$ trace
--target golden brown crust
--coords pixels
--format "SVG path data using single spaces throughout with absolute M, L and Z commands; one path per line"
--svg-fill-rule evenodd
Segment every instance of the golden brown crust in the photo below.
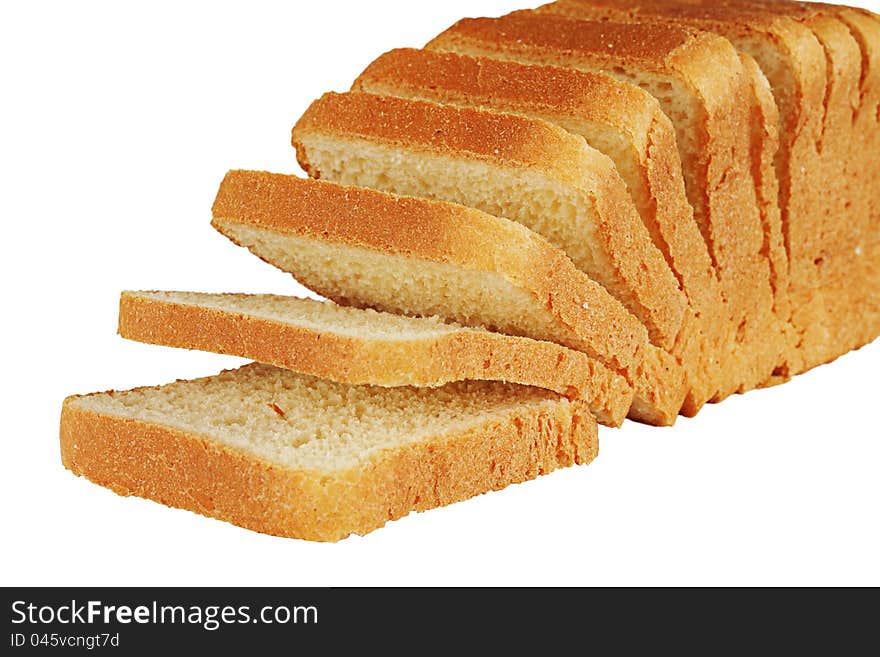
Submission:
M 573 56 L 587 53 L 605 59 L 609 71 L 620 64 L 656 73 L 666 74 L 688 64 L 689 60 L 702 59 L 707 55 L 718 55 L 720 44 L 715 35 L 662 23 L 642 23 L 582 20 L 573 22 L 569 15 L 522 10 L 513 12 L 499 18 L 470 18 L 462 19 L 427 44 L 427 49 L 442 50 L 455 43 L 504 43 L 507 52 L 519 54 L 531 53 L 538 49 L 546 49 L 552 52 L 566 52 Z
M 367 67 L 354 83 L 352 89 L 380 95 L 400 95 L 438 102 L 486 108 L 540 118 L 545 117 L 549 122 L 564 125 L 559 119 L 563 117 L 602 123 L 626 135 L 639 151 L 647 148 L 646 135 L 651 123 L 662 113 L 650 95 L 633 85 L 623 83 L 606 74 L 555 67 L 533 66 L 510 61 L 465 56 L 450 52 L 401 48 L 384 53 Z
M 317 130 L 340 134 L 369 136 L 386 143 L 420 147 L 435 153 L 455 155 L 465 153 L 473 158 L 508 167 L 536 169 L 564 183 L 576 186 L 581 184 L 583 171 L 578 141 L 564 131 L 526 117 L 468 108 L 454 108 L 426 102 L 413 102 L 398 98 L 374 96 L 370 94 L 328 92 L 312 104 L 293 127 L 292 140 L 303 168 L 311 173 L 312 168 L 299 147 L 301 135 Z M 555 156 L 559 153 L 576 153 L 573 161 Z
M 562 183 L 593 209 L 595 218 L 593 246 L 609 266 L 586 272 L 595 280 L 606 283 L 608 290 L 645 324 L 653 343 L 665 349 L 672 349 L 682 324 L 687 302 L 661 254 L 653 245 L 611 160 L 588 147 L 584 141 L 551 124 L 521 116 L 400 98 L 359 93 L 339 94 L 331 93 L 314 102 L 293 129 L 293 140 L 301 165 L 315 178 L 323 177 L 320 166 L 310 160 L 310 142 L 315 138 L 348 139 L 386 145 L 408 152 L 424 152 L 466 161 L 480 160 L 500 169 L 536 171 L 554 184 Z
M 482 213 L 459 205 L 388 194 L 316 180 L 272 173 L 236 170 L 228 172 L 221 184 L 212 209 L 215 219 L 235 219 L 264 229 L 316 238 L 327 238 L 348 246 L 388 250 L 397 255 L 426 258 L 462 266 L 478 271 L 496 271 L 498 262 L 513 265 L 503 248 L 487 248 L 496 243 L 502 245 L 508 242 L 529 250 L 539 247 L 539 242 L 530 240 L 528 234 L 510 230 L 511 226 Z
M 576 269 L 566 255 L 520 225 L 458 205 L 397 196 L 376 191 L 264 172 L 230 171 L 221 185 L 213 207 L 214 227 L 231 239 L 229 227 L 239 223 L 275 233 L 297 235 L 329 243 L 336 243 L 389 255 L 399 255 L 450 264 L 472 271 L 497 273 L 533 297 L 538 308 L 545 309 L 572 338 L 567 346 L 584 351 L 627 379 L 640 401 L 631 417 L 655 424 L 673 424 L 685 394 L 682 372 L 668 355 L 649 344 L 646 329 L 600 286 Z M 305 281 L 320 294 L 332 298 L 332 292 Z
M 529 18 L 534 15 L 529 9 L 510 13 L 500 19 L 477 18 L 461 20 L 427 44 L 426 48 L 441 50 L 449 43 L 452 36 L 463 41 L 483 42 L 498 39 L 508 43 L 518 42 L 525 52 L 537 47 L 561 51 L 580 52 L 600 52 L 606 49 L 612 59 L 622 57 L 628 62 L 647 70 L 662 72 L 669 68 L 669 57 L 674 57 L 681 49 L 691 47 L 694 41 L 693 31 L 659 25 L 637 25 L 629 23 L 584 24 L 578 25 L 561 21 L 554 21 L 551 29 L 540 28 Z
M 538 410 L 526 409 L 476 428 L 386 452 L 357 470 L 330 474 L 284 468 L 214 442 L 210 438 L 151 423 L 96 413 L 75 407 L 69 397 L 62 409 L 60 437 L 62 463 L 71 471 L 124 496 L 135 495 L 272 535 L 320 541 L 338 541 L 353 533 L 364 534 L 412 512 L 438 507 L 537 477 L 560 467 L 588 463 L 598 454 L 597 424 L 584 405 L 565 402 Z
M 120 297 L 119 332 L 125 338 L 153 344 L 214 352 L 243 357 L 325 379 L 352 384 L 433 387 L 460 380 L 502 381 L 546 388 L 575 399 L 585 400 L 599 420 L 610 426 L 620 426 L 632 403 L 633 391 L 623 378 L 585 354 L 550 342 L 464 329 L 436 336 L 388 340 L 355 337 L 247 314 L 187 303 L 177 303 L 126 291 Z

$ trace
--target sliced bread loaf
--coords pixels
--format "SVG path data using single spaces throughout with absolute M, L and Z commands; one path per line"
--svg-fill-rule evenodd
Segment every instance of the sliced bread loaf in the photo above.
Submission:
M 157 387 L 70 397 L 63 404 L 60 432 L 62 462 L 70 470 L 122 495 L 135 495 L 273 535 L 321 541 L 337 541 L 353 533 L 365 534 L 407 514 L 459 501 L 571 465 L 589 463 L 597 453 L 597 426 L 585 405 L 537 388 L 486 382 L 453 383 L 438 389 L 385 388 L 334 383 L 258 363 L 219 375 Z
M 774 313 L 774 302 L 762 215 L 752 177 L 751 86 L 738 55 L 728 41 L 715 35 L 663 25 L 580 21 L 557 15 L 519 12 L 497 19 L 464 19 L 427 44 L 432 49 L 603 72 L 640 86 L 655 96 L 675 126 L 689 200 L 715 265 L 735 336 L 721 357 L 724 379 L 721 396 L 760 385 L 784 360 L 788 348 L 784 327 Z
M 707 249 L 686 196 L 673 126 L 653 97 L 644 90 L 604 74 L 547 66 L 530 66 L 511 61 L 470 57 L 428 50 L 400 49 L 383 54 L 362 73 L 352 88 L 370 93 L 427 100 L 462 106 L 482 107 L 546 120 L 586 139 L 591 146 L 612 158 L 656 247 L 660 250 L 687 298 L 701 338 L 692 340 L 694 353 L 682 355 L 681 362 L 688 371 L 689 394 L 682 412 L 691 416 L 718 391 L 719 364 L 717 354 L 728 341 L 725 335 L 729 329 L 718 281 Z
M 184 292 L 123 292 L 120 299 L 119 334 L 126 338 L 149 343 L 235 355 L 333 381 L 389 387 L 403 386 L 434 387 L 461 380 L 501 381 L 546 388 L 574 399 L 583 399 L 602 423 L 619 427 L 632 404 L 633 392 L 627 381 L 587 355 L 550 342 L 503 335 L 429 318 L 408 317 L 307 299 L 269 295 L 215 294 Z
M 231 171 L 223 181 L 213 207 L 214 228 L 266 261 L 290 273 L 314 291 L 341 304 L 419 316 L 437 316 L 466 325 L 553 342 L 584 352 L 626 378 L 636 391 L 630 417 L 657 424 L 672 424 L 685 396 L 683 374 L 670 355 L 650 344 L 645 327 L 602 287 L 577 270 L 565 254 L 522 225 L 455 204 L 405 197 L 319 181 L 259 172 Z

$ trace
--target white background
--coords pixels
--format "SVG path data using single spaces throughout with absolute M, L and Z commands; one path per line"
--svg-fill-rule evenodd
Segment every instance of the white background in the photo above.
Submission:
M 498 15 L 525 5 L 514 0 L 331 2 L 142 3 L 4 3 L 0 12 L 0 193 L 3 303 L 2 531 L 0 585 L 319 585 L 880 584 L 880 433 L 877 426 L 879 344 L 872 345 L 779 387 L 733 398 L 665 431 L 628 423 L 620 430 L 603 430 L 600 458 L 590 466 L 568 470 L 447 508 L 409 516 L 365 537 L 327 545 L 268 537 L 141 499 L 119 497 L 62 469 L 56 433 L 61 402 L 69 394 L 166 382 L 237 366 L 237 359 L 135 344 L 115 336 L 118 292 L 130 288 L 302 293 L 292 279 L 257 260 L 210 229 L 210 208 L 218 184 L 228 167 L 297 172 L 288 131 L 310 101 L 328 89 L 343 91 L 372 59 L 393 46 L 418 46 L 464 15 Z

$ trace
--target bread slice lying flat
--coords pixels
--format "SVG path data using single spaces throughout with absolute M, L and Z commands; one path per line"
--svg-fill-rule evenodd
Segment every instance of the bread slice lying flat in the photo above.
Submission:
M 495 19 L 464 19 L 427 44 L 432 49 L 603 72 L 643 87 L 656 97 L 675 126 L 688 196 L 717 271 L 735 338 L 721 356 L 724 379 L 721 395 L 748 390 L 768 379 L 787 351 L 785 331 L 776 317 L 761 213 L 751 172 L 751 91 L 738 54 L 728 41 L 715 35 L 664 25 L 637 25 L 624 23 L 580 21 L 558 15 L 519 12 Z
M 283 367 L 297 372 L 339 382 L 394 387 L 398 386 L 437 387 L 454 381 L 471 380 L 499 381 L 541 387 L 587 402 L 592 412 L 606 425 L 620 426 L 634 399 L 632 389 L 623 378 L 585 354 L 553 343 L 499 334 L 443 322 L 436 318 L 417 318 L 342 306 L 329 302 L 271 295 L 216 294 L 184 292 L 124 292 L 120 299 L 119 332 L 123 337 L 148 343 L 229 354 Z
M 143 497 L 273 535 L 321 541 L 337 541 L 353 533 L 365 534 L 409 513 L 441 506 L 537 477 L 561 467 L 590 462 L 597 453 L 597 425 L 585 405 L 537 388 L 485 382 L 453 383 L 438 389 L 385 388 L 334 383 L 258 363 L 215 376 L 156 387 L 72 397 L 64 401 L 61 422 L 61 456 L 66 468 L 120 494 Z
M 461 204 L 522 223 L 568 254 L 576 266 L 602 285 L 645 325 L 653 343 L 669 351 L 675 344 L 684 319 L 686 301 L 662 255 L 653 244 L 611 160 L 560 127 L 520 116 L 361 93 L 327 94 L 312 104 L 294 127 L 292 137 L 301 166 L 315 178 Z
M 400 196 L 313 180 L 259 172 L 233 171 L 223 181 L 213 207 L 213 227 L 266 261 L 294 275 L 303 284 L 337 303 L 415 316 L 436 316 L 465 325 L 553 342 L 582 351 L 623 376 L 636 390 L 630 417 L 655 424 L 672 424 L 685 396 L 683 374 L 671 356 L 650 344 L 645 327 L 602 287 L 577 270 L 566 255 L 520 224 L 458 205 Z
M 780 204 L 791 269 L 793 324 L 798 335 L 800 362 L 794 362 L 795 372 L 818 365 L 873 339 L 880 330 L 880 319 L 865 314 L 865 295 L 874 291 L 865 246 L 876 239 L 876 221 L 872 224 L 870 207 L 878 195 L 877 132 L 877 90 L 880 65 L 875 54 L 880 45 L 880 23 L 875 15 L 846 7 L 795 2 L 680 0 L 627 0 L 623 2 L 563 0 L 547 9 L 578 16 L 631 16 L 640 21 L 660 19 L 719 33 L 757 61 L 770 82 L 780 110 L 782 140 L 775 167 L 781 186 Z
M 530 66 L 511 61 L 471 57 L 427 50 L 397 49 L 380 56 L 356 80 L 353 88 L 379 95 L 390 95 L 464 106 L 482 107 L 546 120 L 586 139 L 589 144 L 613 160 L 656 247 L 660 250 L 689 302 L 700 337 L 690 341 L 692 352 L 687 353 L 683 344 L 675 344 L 674 351 L 687 371 L 690 389 L 682 413 L 693 416 L 718 391 L 719 364 L 717 354 L 727 344 L 729 327 L 719 285 L 705 242 L 693 218 L 693 210 L 687 200 L 673 126 L 651 94 L 605 74 L 548 66 Z

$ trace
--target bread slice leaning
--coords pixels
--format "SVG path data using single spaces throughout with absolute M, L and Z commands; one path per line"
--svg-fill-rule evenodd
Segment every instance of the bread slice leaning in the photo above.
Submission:
M 602 72 L 643 87 L 656 97 L 675 126 L 688 195 L 720 280 L 734 338 L 721 356 L 723 376 L 721 396 L 757 387 L 773 373 L 788 352 L 787 335 L 775 312 L 762 216 L 751 171 L 751 88 L 738 54 L 727 40 L 712 34 L 665 25 L 640 25 L 602 21 L 581 21 L 559 15 L 517 12 L 497 19 L 463 19 L 427 44 L 429 49 Z
M 687 199 L 673 126 L 653 97 L 644 90 L 601 73 L 549 66 L 530 66 L 511 61 L 463 56 L 452 53 L 411 49 L 395 49 L 377 58 L 357 79 L 352 88 L 379 95 L 391 95 L 456 105 L 488 108 L 545 120 L 581 137 L 613 161 L 652 240 L 665 259 L 686 296 L 700 336 L 692 340 L 690 354 L 678 343 L 674 350 L 688 374 L 689 393 L 681 413 L 691 416 L 718 391 L 719 362 L 716 354 L 730 341 L 726 334 L 729 328 L 719 285 L 705 242 L 693 218 L 693 210 Z
M 60 425 L 61 459 L 68 469 L 122 495 L 134 495 L 195 512 L 267 534 L 318 541 L 337 541 L 354 533 L 365 534 L 407 514 L 456 502 L 548 473 L 560 467 L 590 462 L 597 454 L 597 426 L 586 405 L 537 388 L 486 382 L 453 383 L 438 389 L 385 388 L 334 383 L 266 365 L 254 364 L 215 376 L 156 387 L 71 397 L 64 401 Z
M 213 225 L 222 233 L 270 263 L 294 275 L 303 284 L 337 303 L 414 316 L 438 316 L 464 325 L 554 342 L 586 353 L 625 378 L 636 391 L 629 417 L 656 424 L 672 424 L 685 396 L 683 374 L 670 355 L 649 344 L 646 328 L 602 287 L 577 270 L 566 255 L 520 224 L 454 204 L 437 202 L 288 176 L 258 172 L 232 171 L 223 180 L 213 207 Z
M 121 293 L 118 332 L 125 338 L 153 344 L 208 351 L 239 356 L 337 382 L 394 387 L 400 386 L 435 387 L 461 380 L 499 381 L 546 388 L 574 399 L 584 399 L 599 421 L 611 426 L 620 426 L 632 403 L 633 391 L 623 378 L 585 354 L 553 343 L 499 334 L 440 321 L 436 318 L 417 318 L 342 306 L 329 302 L 272 295 L 216 294 L 185 292 L 126 292 Z

